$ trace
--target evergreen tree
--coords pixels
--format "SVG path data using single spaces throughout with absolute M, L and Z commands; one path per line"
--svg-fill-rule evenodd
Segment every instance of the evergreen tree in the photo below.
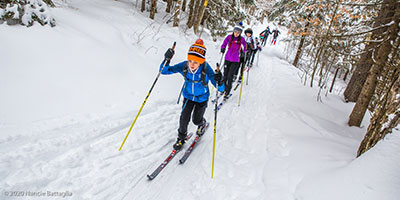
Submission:
M 49 11 L 51 9 L 48 7 L 54 7 L 54 3 L 50 0 L 0 0 L 0 23 L 6 22 L 9 25 L 13 25 L 18 24 L 26 26 L 32 26 L 36 21 L 43 26 L 45 25 L 49 25 L 53 27 L 56 25 L 55 20 L 51 15 Z

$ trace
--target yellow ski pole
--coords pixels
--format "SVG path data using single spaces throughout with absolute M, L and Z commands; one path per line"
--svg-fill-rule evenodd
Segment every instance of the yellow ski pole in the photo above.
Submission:
M 121 145 L 119 149 L 120 152 L 122 148 L 133 127 L 144 106 L 154 87 L 165 66 L 168 61 L 169 60 L 165 60 L 165 61 L 162 68 L 161 69 L 158 74 L 150 89 L 150 90 L 147 95 L 145 99 L 136 116 L 133 122 L 130 127 L 128 132 Z M 175 41 L 172 47 L 172 50 L 174 50 L 176 43 Z
M 212 163 L 212 167 L 211 178 L 213 179 L 214 170 L 214 166 L 215 150 L 216 136 L 216 132 L 217 116 L 218 102 L 218 98 L 216 98 L 215 105 L 215 112 L 214 125 L 214 129 L 213 144 L 213 148 Z M 218 94 L 218 82 L 216 85 L 216 97 Z M 218 62 L 217 64 L 217 67 L 216 72 L 220 71 Z
M 245 65 L 244 65 L 241 73 L 242 75 L 241 84 L 239 98 L 238 106 L 240 106 L 241 97 L 243 84 L 244 75 L 244 71 L 246 64 L 246 60 L 247 54 L 245 54 Z

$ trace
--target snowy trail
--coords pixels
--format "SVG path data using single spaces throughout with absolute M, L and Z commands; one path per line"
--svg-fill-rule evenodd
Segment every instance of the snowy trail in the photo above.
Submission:
M 214 180 L 210 180 L 212 147 L 212 126 L 208 131 L 193 154 L 183 166 L 178 165 L 176 158 L 156 179 L 150 182 L 142 179 L 140 184 L 136 185 L 125 199 L 245 199 L 259 199 L 265 197 L 266 178 L 265 170 L 269 157 L 270 151 L 280 150 L 276 154 L 285 156 L 287 150 L 281 145 L 287 142 L 280 137 L 278 133 L 271 131 L 270 119 L 274 118 L 274 112 L 270 113 L 272 102 L 273 90 L 276 80 L 273 68 L 267 66 L 253 67 L 248 86 L 244 86 L 241 106 L 237 107 L 239 90 L 231 97 L 229 102 L 219 111 L 218 121 L 216 158 Z M 206 116 L 209 121 L 213 119 L 213 107 L 210 103 Z M 279 139 L 277 145 L 268 139 L 270 137 Z M 266 58 L 261 61 L 262 62 L 275 57 L 266 57 L 268 51 L 261 56 Z M 267 94 L 260 97 L 260 93 Z M 178 159 L 183 153 L 177 155 Z
M 291 130 L 285 130 L 280 120 L 292 118 L 301 124 L 312 127 L 318 124 L 308 117 L 291 111 L 297 107 L 290 107 L 287 101 L 283 101 L 285 88 L 279 88 L 282 81 L 280 73 L 296 73 L 288 69 L 280 58 L 282 53 L 277 47 L 271 47 L 260 54 L 259 66 L 252 69 L 248 86 L 244 85 L 241 106 L 237 106 L 239 95 L 239 89 L 234 93 L 230 100 L 218 113 L 218 125 L 214 180 L 210 179 L 211 169 L 214 106 L 210 103 L 205 117 L 212 124 L 184 166 L 177 163 L 184 152 L 180 152 L 153 182 L 147 180 L 146 174 L 151 173 L 169 153 L 175 140 L 180 108 L 174 101 L 153 102 L 144 109 L 122 151 L 117 150 L 130 125 L 134 111 L 103 117 L 74 119 L 56 119 L 45 121 L 43 125 L 53 124 L 53 129 L 43 130 L 22 141 L 17 141 L 18 136 L 2 142 L 6 144 L 1 150 L 5 152 L 13 146 L 18 146 L 12 153 L 2 154 L 0 160 L 8 165 L 1 169 L 11 169 L 11 171 L 1 173 L 7 180 L 0 186 L 6 190 L 17 190 L 21 188 L 39 189 L 45 187 L 49 190 L 60 188 L 73 192 L 75 197 L 85 199 L 265 199 L 293 199 L 293 194 L 300 178 L 291 176 L 291 150 L 287 133 Z M 300 85 L 295 79 L 290 81 L 295 85 Z M 188 130 L 195 130 L 194 126 L 190 125 Z
M 357 199 L 381 199 L 395 200 L 399 195 L 400 180 L 397 172 L 399 167 L 398 156 L 390 154 L 400 148 L 398 136 L 391 136 L 361 158 L 355 159 L 357 148 L 366 128 L 352 128 L 347 126 L 346 121 L 353 104 L 345 104 L 337 93 L 322 98 L 322 102 L 316 102 L 318 89 L 303 85 L 299 79 L 300 71 L 285 61 L 283 41 L 274 46 L 267 44 L 259 56 L 258 65 L 251 69 L 248 86 L 244 84 L 240 108 L 238 105 L 240 87 L 218 113 L 217 135 L 214 179 L 211 179 L 211 168 L 213 133 L 214 107 L 210 101 L 205 116 L 210 123 L 209 129 L 184 165 L 177 164 L 184 152 L 180 152 L 153 181 L 148 181 L 146 175 L 152 172 L 169 153 L 176 138 L 181 105 L 176 105 L 176 97 L 182 83 L 181 75 L 161 76 L 150 98 L 139 117 L 122 150 L 118 150 L 158 70 L 164 50 L 171 46 L 172 41 L 177 41 L 174 63 L 186 59 L 187 48 L 196 36 L 186 29 L 173 27 L 165 23 L 165 15 L 157 14 L 154 22 L 146 14 L 133 7 L 131 1 L 90 0 L 86 1 L 70 0 L 54 10 L 60 25 L 50 30 L 32 27 L 28 30 L 0 25 L 2 42 L 6 48 L 0 50 L 7 58 L 0 74 L 2 83 L 1 113 L 0 128 L 0 199 L 22 199 L 3 196 L 6 191 L 37 191 L 70 192 L 74 195 L 64 199 L 151 200 L 167 199 L 180 200 L 260 200 L 319 200 L 322 195 L 330 199 L 345 199 L 352 195 Z M 212 66 L 220 59 L 219 50 L 221 41 L 214 42 L 207 34 L 203 34 L 207 49 L 207 59 Z M 44 49 L 50 54 L 45 63 L 37 47 Z M 20 50 L 27 48 L 27 57 L 20 59 Z M 194 131 L 196 127 L 190 123 L 189 130 Z M 255 32 L 260 32 L 265 25 L 259 26 Z M 44 196 L 39 199 L 55 199 Z M 286 33 L 282 29 L 282 40 Z
M 167 151 L 175 136 L 174 123 L 177 119 L 176 105 L 166 104 L 161 104 L 154 109 L 148 108 L 147 112 L 143 112 L 138 124 L 135 128 L 135 134 L 129 142 L 130 147 L 118 153 L 118 146 L 121 141 L 121 137 L 125 134 L 130 123 L 132 113 L 98 119 L 80 120 L 64 126 L 60 125 L 56 128 L 37 133 L 30 138 L 26 138 L 24 143 L 15 139 L 4 140 L 2 147 L 11 147 L 2 149 L 3 153 L 0 157 L 3 169 L 10 169 L 1 173 L 2 177 L 7 177 L 0 187 L 6 190 L 18 190 L 18 188 L 37 190 L 44 186 L 49 186 L 49 190 L 53 188 L 64 188 L 70 191 L 74 191 L 74 196 L 87 198 L 96 197 L 103 199 L 115 198 L 115 191 L 119 191 L 122 183 L 137 182 L 140 177 L 145 175 L 147 169 Z M 156 119 L 160 116 L 166 120 L 156 124 L 151 119 Z M 117 187 L 109 187 L 111 176 Z M 17 147 L 12 152 L 8 151 L 13 146 Z M 65 123 L 66 119 L 60 119 L 60 124 Z M 94 183 L 90 185 L 84 183 Z M 13 138 L 21 138 L 17 136 Z

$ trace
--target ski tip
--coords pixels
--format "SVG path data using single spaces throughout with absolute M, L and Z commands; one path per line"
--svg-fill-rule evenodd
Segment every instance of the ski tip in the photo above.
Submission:
M 183 164 L 184 162 L 181 158 L 179 161 L 179 164 Z
M 153 176 L 149 175 L 147 175 L 147 176 L 149 180 L 153 180 L 155 178 Z

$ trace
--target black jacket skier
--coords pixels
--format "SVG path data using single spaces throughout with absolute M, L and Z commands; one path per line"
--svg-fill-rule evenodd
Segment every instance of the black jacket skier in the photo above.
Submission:
M 271 32 L 269 26 L 267 26 L 267 28 L 260 33 L 260 37 L 262 45 L 263 46 L 265 46 L 266 42 L 268 38 L 269 34 L 271 34 Z
M 271 44 L 274 44 L 275 46 L 277 39 L 278 35 L 279 37 L 280 31 L 276 28 L 272 31 L 273 37 L 273 41 L 272 39 Z

